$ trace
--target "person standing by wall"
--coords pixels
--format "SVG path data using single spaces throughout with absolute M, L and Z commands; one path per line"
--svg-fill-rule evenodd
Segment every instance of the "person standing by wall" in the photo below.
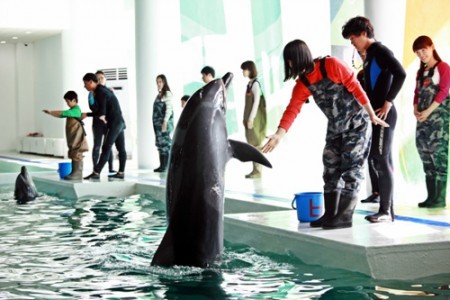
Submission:
M 168 164 L 170 148 L 172 143 L 170 135 L 174 128 L 173 117 L 173 107 L 172 100 L 173 96 L 171 92 L 165 75 L 161 74 L 156 77 L 156 82 L 158 90 L 158 93 L 154 101 L 153 108 L 153 126 L 155 134 L 155 142 L 159 153 L 160 165 L 158 168 L 154 169 L 154 172 L 165 172 Z
M 279 126 L 275 134 L 270 136 L 268 141 L 262 148 L 264 154 L 273 151 L 289 129 L 308 97 L 312 95 L 316 103 L 328 119 L 328 123 L 325 148 L 323 154 L 324 171 L 323 175 L 324 183 L 324 191 L 325 213 L 321 218 L 309 224 L 313 227 L 321 227 L 325 229 L 333 229 L 351 227 L 353 214 L 357 201 L 357 197 L 363 175 L 362 169 L 367 158 L 369 150 L 371 128 L 369 122 L 377 125 L 388 126 L 383 120 L 377 117 L 363 89 L 351 70 L 341 61 L 333 57 L 326 57 L 319 59 L 313 59 L 309 48 L 304 41 L 295 40 L 288 43 L 285 47 L 283 53 L 285 73 L 285 80 L 296 79 L 296 84 L 293 89 L 292 97 L 282 116 Z M 341 180 L 344 184 L 341 190 Z
M 378 176 L 378 189 L 380 196 L 380 202 L 379 211 L 375 214 L 365 217 L 371 223 L 394 221 L 393 204 L 393 197 L 394 183 L 392 155 L 392 145 L 397 118 L 397 112 L 393 102 L 400 90 L 406 77 L 406 73 L 400 63 L 386 46 L 375 40 L 373 27 L 369 19 L 359 16 L 349 20 L 342 28 L 342 36 L 350 41 L 357 51 L 366 53 L 366 57 L 364 61 L 364 88 L 378 117 L 386 121 L 390 127 L 372 126 L 372 138 L 371 147 L 369 155 L 369 162 L 373 162 Z
M 99 120 L 105 123 L 107 127 L 107 131 L 103 142 L 101 154 L 98 163 L 95 165 L 92 173 L 83 179 L 99 179 L 101 171 L 111 155 L 111 149 L 114 143 L 119 154 L 119 171 L 115 174 L 108 177 L 112 178 L 123 179 L 127 156 L 125 145 L 124 131 L 126 127 L 122 114 L 119 102 L 116 96 L 106 87 L 100 84 L 96 75 L 92 73 L 86 73 L 83 78 L 84 85 L 87 90 L 93 93 L 95 102 L 98 103 L 98 110 L 90 113 L 83 113 L 83 118 L 88 116 L 93 117 L 98 117 Z
M 416 146 L 423 164 L 424 171 L 426 176 L 427 196 L 426 200 L 418 204 L 419 207 L 426 208 L 442 208 L 446 206 L 446 198 L 448 171 L 449 129 L 450 107 L 450 98 L 449 94 L 450 84 L 450 68 L 448 64 L 442 61 L 436 50 L 433 42 L 431 38 L 427 36 L 419 36 L 414 42 L 412 48 L 420 60 L 420 67 L 417 73 L 416 82 L 416 86 L 414 94 L 414 114 L 417 120 L 416 135 Z
M 258 75 L 255 63 L 252 61 L 246 61 L 241 64 L 241 68 L 243 72 L 243 76 L 249 79 L 245 95 L 245 103 L 243 119 L 243 123 L 245 130 L 245 135 L 248 143 L 256 148 L 260 148 L 263 141 L 266 135 L 266 130 L 267 118 L 265 98 L 262 92 L 261 85 L 257 78 Z M 253 162 L 253 170 L 244 177 L 248 178 L 260 178 L 262 167 L 260 164 Z
M 98 163 L 102 142 L 106 134 L 107 130 L 107 125 L 102 121 L 97 118 L 99 117 L 93 117 L 92 124 L 93 142 L 92 157 L 93 167 Z M 89 107 L 92 112 L 96 111 L 98 109 L 98 105 L 95 101 L 93 93 L 89 91 L 88 97 L 88 101 Z M 95 74 L 97 77 L 99 84 L 100 84 L 106 87 L 106 78 L 104 72 L 99 70 Z M 109 171 L 110 175 L 116 174 L 113 168 L 113 153 L 111 150 L 111 154 L 108 160 Z M 109 90 L 113 93 L 112 89 Z

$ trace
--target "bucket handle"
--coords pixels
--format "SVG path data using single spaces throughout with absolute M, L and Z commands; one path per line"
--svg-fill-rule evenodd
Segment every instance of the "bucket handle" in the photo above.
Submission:
M 296 201 L 296 197 L 294 197 L 291 203 L 291 205 L 292 209 L 296 210 L 297 209 L 294 204 L 295 203 L 296 203 L 295 199 Z

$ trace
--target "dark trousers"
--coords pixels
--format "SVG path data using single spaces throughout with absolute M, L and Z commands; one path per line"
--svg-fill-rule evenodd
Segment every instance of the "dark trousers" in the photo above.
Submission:
M 383 213 L 389 213 L 393 204 L 393 191 L 394 183 L 392 153 L 392 145 L 397 117 L 395 106 L 392 107 L 385 121 L 391 126 L 389 127 L 384 127 L 377 125 L 373 125 L 371 149 L 369 155 L 369 164 L 372 159 L 378 178 L 378 189 L 380 197 L 380 207 L 379 211 Z
M 114 143 L 119 154 L 119 172 L 124 172 L 127 156 L 125 145 L 125 140 L 124 133 L 125 125 L 122 121 L 118 124 L 113 124 L 108 126 L 108 129 L 103 142 L 101 155 L 98 164 L 94 168 L 94 172 L 100 173 L 102 169 L 111 155 L 111 150 Z
M 104 137 L 106 134 L 108 129 L 105 123 L 104 125 L 103 122 L 98 120 L 94 120 L 93 123 L 92 129 L 93 135 L 93 143 L 94 143 L 92 151 L 92 156 L 93 166 L 95 167 L 99 161 L 100 151 Z M 112 152 L 111 150 L 111 154 L 108 160 L 108 164 L 110 172 L 112 169 L 113 171 L 113 157 Z

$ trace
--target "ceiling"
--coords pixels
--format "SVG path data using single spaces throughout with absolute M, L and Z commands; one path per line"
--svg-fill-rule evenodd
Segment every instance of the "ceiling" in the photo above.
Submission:
M 57 30 L 51 29 L 53 30 L 44 29 L 46 30 L 38 29 L 29 29 L 23 28 L 19 29 L 9 28 L 0 28 L 0 43 L 6 44 L 2 42 L 4 41 L 8 44 L 25 43 L 32 43 L 36 41 L 50 37 L 57 34 L 61 33 L 61 30 Z M 17 37 L 17 39 L 13 39 L 13 37 Z

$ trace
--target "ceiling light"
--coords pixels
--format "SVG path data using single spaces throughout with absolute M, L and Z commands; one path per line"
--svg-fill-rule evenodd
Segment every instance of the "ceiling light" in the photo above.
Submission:
M 32 32 L 31 31 L 27 31 L 26 34 L 31 34 Z
M 0 41 L 0 44 L 6 44 L 6 41 Z
M 12 39 L 17 40 L 19 38 L 15 36 L 13 37 L 12 38 Z

